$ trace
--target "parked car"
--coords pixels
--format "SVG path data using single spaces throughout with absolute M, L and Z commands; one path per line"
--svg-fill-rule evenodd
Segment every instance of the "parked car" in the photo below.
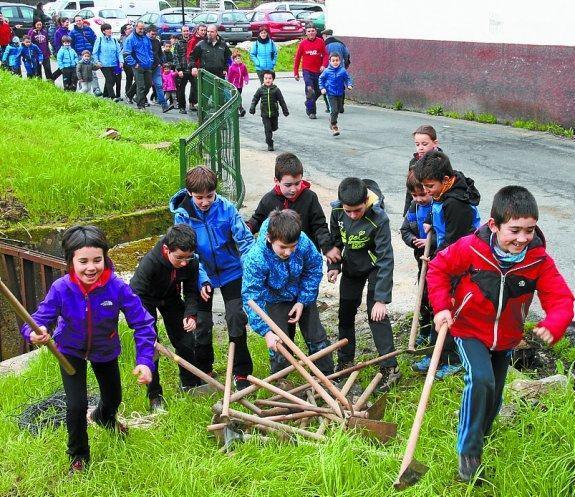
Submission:
M 65 17 L 72 18 L 77 11 L 85 9 L 94 9 L 96 10 L 108 8 L 118 8 L 117 4 L 113 6 L 110 0 L 57 0 L 59 1 L 44 5 L 44 9 L 47 14 L 51 16 L 56 15 L 60 17 Z
M 297 14 L 304 11 L 320 12 L 324 12 L 324 5 L 315 2 L 289 1 L 282 1 L 278 2 L 267 2 L 259 5 L 253 10 L 260 11 L 289 11 L 297 17 Z
M 304 28 L 308 23 L 312 23 L 316 28 L 319 33 L 325 29 L 325 12 L 304 11 L 297 14 L 296 18 L 301 24 Z
M 28 31 L 34 27 L 33 22 L 34 18 L 33 16 L 34 8 L 26 5 L 20 4 L 0 2 L 0 11 L 9 23 L 15 35 L 21 37 L 29 32 Z
M 184 7 L 184 13 L 193 17 L 194 16 L 201 12 L 201 9 L 198 7 Z M 173 8 L 168 8 L 161 10 L 162 15 L 163 14 L 173 14 L 173 13 L 177 14 L 179 13 L 181 17 L 181 13 L 182 11 L 181 7 L 175 7 Z
M 202 23 L 207 25 L 212 24 L 217 25 L 218 33 L 228 44 L 234 44 L 249 40 L 252 38 L 252 32 L 250 28 L 250 24 L 244 12 L 237 10 L 227 10 L 219 12 L 203 12 L 193 18 L 194 25 Z
M 304 33 L 304 29 L 296 18 L 289 12 L 271 11 L 273 12 L 254 11 L 247 17 L 250 22 L 250 26 L 252 33 L 254 39 L 258 37 L 259 31 L 262 26 L 266 27 L 270 36 L 273 40 L 282 41 L 297 39 L 302 37 Z
M 116 0 L 114 7 L 122 9 L 130 19 L 136 19 L 150 12 L 160 12 L 173 7 L 171 4 L 165 0 Z
M 136 22 L 143 22 L 146 26 L 155 25 L 158 29 L 158 34 L 161 40 L 169 40 L 171 36 L 181 34 L 182 28 L 183 26 L 181 13 L 166 13 L 162 12 L 149 12 L 138 18 Z M 188 14 L 185 14 L 185 25 L 193 28 L 194 25 L 192 15 Z
M 112 36 L 119 38 L 120 36 L 120 29 L 122 26 L 131 22 L 127 15 L 122 10 L 110 8 L 97 10 L 93 8 L 81 10 L 75 13 L 74 16 L 80 16 L 84 18 L 84 23 L 89 25 L 97 34 L 101 34 L 101 25 L 108 22 L 112 27 Z

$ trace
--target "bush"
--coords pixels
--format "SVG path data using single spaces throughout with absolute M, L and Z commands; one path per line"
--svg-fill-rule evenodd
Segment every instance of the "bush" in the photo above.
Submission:
M 474 111 L 468 111 L 463 114 L 463 118 L 464 120 L 475 121 L 476 119 L 476 115 Z
M 448 117 L 454 119 L 460 119 L 462 118 L 460 114 L 458 112 L 454 111 L 446 111 L 444 114 L 445 117 Z
M 491 114 L 487 113 L 482 113 L 476 116 L 476 121 L 482 123 L 493 124 L 497 124 L 497 117 Z
M 438 116 L 442 116 L 443 114 L 443 107 L 440 105 L 434 105 L 427 109 L 426 113 L 430 115 Z
M 393 108 L 395 110 L 402 110 L 404 105 L 402 101 L 401 100 L 397 100 L 393 105 L 392 109 Z

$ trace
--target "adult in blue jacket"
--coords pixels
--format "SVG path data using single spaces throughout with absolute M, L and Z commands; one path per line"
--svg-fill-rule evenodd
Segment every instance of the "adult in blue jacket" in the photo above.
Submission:
M 102 36 L 97 37 L 94 45 L 93 58 L 97 66 L 99 66 L 105 79 L 105 87 L 104 96 L 113 99 L 117 102 L 121 100 L 119 91 L 123 64 L 124 60 L 121 47 L 118 41 L 112 37 L 112 25 L 105 23 L 101 25 Z M 117 95 L 115 89 L 118 88 Z
M 136 86 L 136 98 L 137 108 L 141 110 L 145 109 L 146 97 L 152 85 L 152 79 L 153 53 L 151 40 L 145 33 L 145 24 L 139 20 L 135 26 L 134 30 L 125 40 L 123 52 L 125 63 L 133 68 L 134 77 Z
M 252 45 L 250 52 L 250 57 L 255 66 L 256 72 L 259 78 L 261 84 L 263 84 L 263 70 L 274 70 L 277 60 L 278 53 L 277 48 L 273 40 L 269 36 L 268 30 L 264 25 L 259 29 L 259 34 L 257 40 Z
M 93 52 L 94 44 L 96 40 L 96 34 L 89 26 L 85 24 L 83 17 L 78 15 L 74 17 L 74 26 L 69 35 L 71 39 L 71 45 L 80 59 L 84 50 L 88 50 L 92 54 Z M 92 89 L 95 95 L 100 96 L 102 93 L 100 89 L 97 76 L 96 71 L 93 71 Z
M 252 372 L 253 367 L 247 344 L 247 318 L 242 308 L 241 290 L 242 286 L 242 261 L 254 243 L 254 237 L 240 215 L 236 207 L 228 200 L 216 194 L 218 180 L 216 174 L 206 167 L 198 166 L 188 171 L 186 178 L 186 187 L 175 194 L 170 202 L 170 209 L 174 216 L 174 224 L 182 223 L 192 227 L 197 235 L 196 251 L 213 287 L 220 288 L 225 306 L 225 316 L 230 340 L 236 343 L 233 371 L 236 388 L 240 389 L 250 385 L 246 378 Z M 195 335 L 195 365 L 207 373 L 212 371 L 214 359 L 212 340 L 212 299 L 198 303 L 198 320 Z
M 244 272 L 242 288 L 242 298 L 251 328 L 265 338 L 270 352 L 270 363 L 272 374 L 289 365 L 283 356 L 275 351 L 278 338 L 269 327 L 248 305 L 248 301 L 252 300 L 262 308 L 286 334 L 293 338 L 295 334 L 295 324 L 298 323 L 310 355 L 328 346 L 329 342 L 324 328 L 320 321 L 316 302 L 320 283 L 323 275 L 323 258 L 311 240 L 301 231 L 302 225 L 299 215 L 294 210 L 287 209 L 280 211 L 273 211 L 261 227 L 257 241 L 244 260 Z M 329 355 L 315 362 L 319 369 L 326 375 L 333 373 L 334 364 L 332 356 Z

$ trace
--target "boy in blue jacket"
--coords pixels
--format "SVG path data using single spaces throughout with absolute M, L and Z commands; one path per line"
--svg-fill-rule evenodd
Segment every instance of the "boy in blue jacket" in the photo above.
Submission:
M 341 59 L 339 53 L 335 52 L 330 54 L 329 59 L 329 65 L 321 74 L 319 78 L 319 87 L 323 95 L 327 95 L 328 102 L 328 106 L 330 113 L 330 126 L 333 136 L 338 136 L 340 133 L 337 123 L 339 113 L 343 111 L 343 107 L 345 96 L 345 92 L 346 86 L 350 91 L 352 88 L 352 80 L 348 72 L 341 64 Z
M 241 389 L 250 385 L 246 378 L 253 370 L 252 360 L 248 349 L 246 332 L 247 318 L 242 308 L 242 260 L 254 243 L 254 237 L 234 205 L 222 196 L 216 194 L 217 184 L 217 175 L 207 167 L 198 166 L 188 171 L 186 178 L 186 187 L 175 194 L 170 201 L 170 210 L 174 215 L 174 224 L 184 223 L 193 228 L 197 237 L 196 251 L 211 283 L 200 277 L 203 292 L 211 293 L 211 287 L 220 288 L 225 306 L 225 314 L 230 340 L 236 343 L 233 371 L 236 389 Z M 194 332 L 195 341 L 193 345 L 195 358 L 192 363 L 207 374 L 212 372 L 214 357 L 212 341 L 212 299 L 198 302 L 197 326 Z
M 43 61 L 43 55 L 40 49 L 37 45 L 33 44 L 30 36 L 24 35 L 22 39 L 22 45 L 19 57 L 18 66 L 20 66 L 20 60 L 21 60 L 26 71 L 27 78 L 36 78 L 41 76 L 38 72 L 38 67 Z
M 57 59 L 58 69 L 62 72 L 63 80 L 63 88 L 67 91 L 75 91 L 77 83 L 76 71 L 76 67 L 79 61 L 77 53 L 71 46 L 71 37 L 66 35 L 61 38 L 62 45 L 57 54 Z
M 2 55 L 2 65 L 8 68 L 12 73 L 21 76 L 20 61 L 20 55 L 21 51 L 20 40 L 18 36 L 14 36 L 11 42 L 5 49 Z
M 261 227 L 257 243 L 244 260 L 244 277 L 242 287 L 242 295 L 250 326 L 254 331 L 263 336 L 270 351 L 270 362 L 272 374 L 289 365 L 283 356 L 277 353 L 277 343 L 280 339 L 246 303 L 250 300 L 256 302 L 284 332 L 293 338 L 296 329 L 289 324 L 298 323 L 310 355 L 328 346 L 329 342 L 324 328 L 320 321 L 316 302 L 320 282 L 322 278 L 322 257 L 313 243 L 302 231 L 301 219 L 295 211 L 289 209 L 273 211 Z M 316 362 L 319 369 L 326 375 L 333 373 L 334 364 L 332 356 L 328 355 Z

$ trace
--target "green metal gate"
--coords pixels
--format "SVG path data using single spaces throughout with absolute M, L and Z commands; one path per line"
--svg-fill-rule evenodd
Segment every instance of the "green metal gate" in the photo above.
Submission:
M 226 81 L 200 68 L 198 76 L 198 116 L 200 125 L 190 137 L 180 139 L 180 180 L 183 188 L 185 184 L 185 175 L 188 170 L 198 165 L 205 165 L 209 167 L 218 175 L 221 193 L 240 207 L 244 198 L 245 190 L 240 168 L 239 119 L 238 111 L 241 100 L 240 96 L 235 87 Z

